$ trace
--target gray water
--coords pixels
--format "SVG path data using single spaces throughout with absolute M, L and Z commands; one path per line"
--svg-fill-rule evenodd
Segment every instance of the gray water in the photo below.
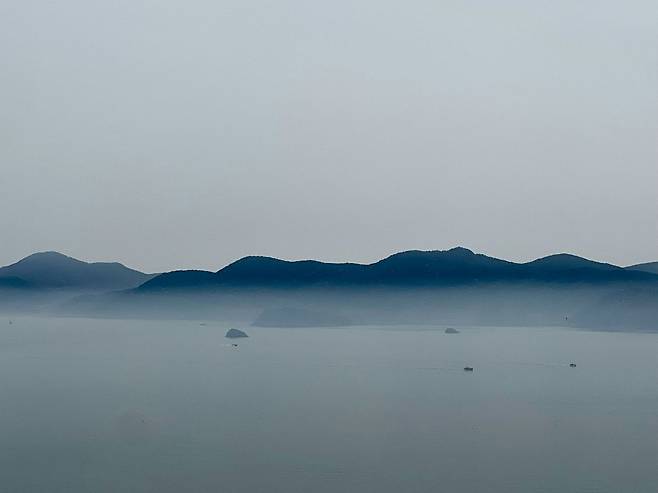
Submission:
M 212 323 L 20 318 L 11 323 L 0 318 L 0 492 L 450 492 L 563 492 L 657 493 L 658 484 L 658 334 L 588 332 L 553 328 L 464 328 L 458 335 L 445 335 L 442 328 L 246 329 L 251 336 L 234 347 L 223 337 L 227 327 Z M 476 367 L 473 373 L 463 372 L 465 364 Z

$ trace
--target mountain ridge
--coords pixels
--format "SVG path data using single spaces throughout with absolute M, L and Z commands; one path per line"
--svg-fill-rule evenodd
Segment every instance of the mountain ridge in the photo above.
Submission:
M 461 247 L 448 250 L 412 250 L 395 253 L 370 264 L 321 262 L 313 260 L 288 261 L 264 256 L 246 256 L 214 272 L 199 270 L 172 271 L 155 276 L 140 273 L 111 262 L 87 263 L 51 252 L 34 255 L 0 270 L 0 312 L 43 313 L 72 316 L 178 319 L 217 319 L 232 324 L 254 324 L 266 326 L 309 326 L 393 324 L 451 324 L 533 326 L 572 325 L 607 329 L 658 330 L 658 275 L 595 261 L 569 254 L 557 254 L 522 263 L 490 257 Z M 130 283 L 110 276 L 111 282 L 99 282 L 97 269 L 128 272 Z M 29 283 L 16 274 L 35 276 Z M 81 279 L 71 274 L 67 269 L 84 274 Z
M 630 270 L 646 272 L 658 274 L 658 261 L 654 262 L 649 262 L 632 265 L 624 268 L 627 270 Z
M 171 290 L 193 287 L 280 287 L 392 285 L 399 286 L 460 284 L 472 282 L 502 281 L 555 282 L 575 282 L 658 281 L 658 274 L 627 269 L 611 264 L 591 260 L 571 254 L 560 253 L 522 263 L 513 262 L 477 253 L 463 247 L 457 247 L 447 250 L 413 250 L 398 252 L 370 264 L 321 262 L 316 260 L 298 260 L 290 261 L 264 256 L 247 256 L 229 264 L 216 272 L 204 271 L 174 271 L 157 276 L 138 287 L 139 291 Z
M 129 268 L 118 262 L 87 262 L 53 251 L 37 252 L 0 269 L 0 288 L 27 289 L 133 290 L 144 292 L 167 290 L 195 290 L 248 287 L 270 288 L 324 286 L 342 287 L 355 286 L 430 286 L 459 285 L 482 282 L 545 282 L 592 283 L 626 281 L 658 281 L 657 262 L 622 267 L 566 253 L 557 253 L 526 262 L 514 262 L 485 255 L 463 247 L 456 247 L 446 250 L 409 250 L 395 253 L 371 263 L 325 262 L 310 259 L 302 260 L 284 260 L 268 256 L 251 255 L 239 259 L 214 272 L 201 270 L 176 270 L 159 274 L 148 274 Z

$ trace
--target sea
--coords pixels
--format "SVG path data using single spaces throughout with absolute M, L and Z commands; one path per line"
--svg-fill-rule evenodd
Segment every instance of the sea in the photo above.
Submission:
M 537 327 L 457 327 L 459 334 L 445 334 L 446 326 L 378 326 L 331 328 L 263 328 L 235 326 L 248 333 L 249 338 L 226 340 L 227 325 L 214 321 L 156 321 L 0 316 L 0 491 L 10 493 L 141 492 L 312 493 L 409 493 L 414 492 L 479 493 L 658 493 L 658 334 Z

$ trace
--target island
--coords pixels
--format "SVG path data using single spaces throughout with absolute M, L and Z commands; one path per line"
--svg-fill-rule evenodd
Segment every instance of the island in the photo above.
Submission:
M 232 338 L 230 339 L 237 338 L 245 338 L 249 336 L 246 333 L 242 331 L 237 329 L 232 328 L 227 331 L 227 332 L 225 336 L 227 338 Z

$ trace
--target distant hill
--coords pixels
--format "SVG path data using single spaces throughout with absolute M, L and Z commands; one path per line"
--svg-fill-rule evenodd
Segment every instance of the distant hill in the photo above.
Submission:
M 357 287 L 361 286 L 422 287 L 462 285 L 483 282 L 593 283 L 625 281 L 658 281 L 658 275 L 597 262 L 569 254 L 558 254 L 525 263 L 515 263 L 475 253 L 465 248 L 459 247 L 444 251 L 408 251 L 395 254 L 372 264 L 328 263 L 310 260 L 298 261 L 286 261 L 268 257 L 249 256 L 239 260 L 214 273 L 203 271 L 176 271 L 160 275 L 140 286 L 139 291 L 203 289 L 216 289 L 228 287 L 279 288 L 320 287 Z
M 178 271 L 173 271 L 157 275 L 140 286 L 137 289 L 141 291 L 154 291 L 170 289 L 202 289 L 212 287 L 217 285 L 217 280 L 216 273 L 198 270 L 182 270 Z
M 646 263 L 638 264 L 630 266 L 624 268 L 627 270 L 647 272 L 649 273 L 658 274 L 658 262 L 650 262 Z
M 8 277 L 0 277 L 0 289 L 29 289 L 31 286 L 31 284 L 23 279 L 13 276 Z
M 57 314 L 111 317 L 217 320 L 236 326 L 252 324 L 260 326 L 310 327 L 314 326 L 427 324 L 436 325 L 578 326 L 619 330 L 658 330 L 658 274 L 628 269 L 567 254 L 557 254 L 524 263 L 516 263 L 475 253 L 465 248 L 454 248 L 446 251 L 409 251 L 397 253 L 372 264 L 330 263 L 311 260 L 287 261 L 269 257 L 249 256 L 232 263 L 216 272 L 187 270 L 165 273 L 148 280 L 136 288 L 100 294 L 86 294 L 50 307 Z
M 609 293 L 589 305 L 582 306 L 574 315 L 573 320 L 576 325 L 583 327 L 590 327 L 600 329 L 618 330 L 622 328 L 629 327 L 640 329 L 658 330 L 658 284 L 629 285 Z
M 269 257 L 261 257 L 251 256 L 239 260 L 218 271 L 215 276 L 215 281 L 220 284 L 242 286 L 240 285 L 273 286 L 294 286 L 314 284 L 348 284 L 363 281 L 368 271 L 368 267 L 360 264 L 344 263 L 325 263 L 313 260 L 295 261 L 285 261 Z
M 81 290 L 121 290 L 134 288 L 154 277 L 154 274 L 146 274 L 126 267 L 119 263 L 110 263 L 98 262 L 90 263 L 81 261 L 56 252 L 41 252 L 29 256 L 11 265 L 0 268 L 0 286 L 31 289 L 52 288 Z
M 436 284 L 481 280 L 516 278 L 521 276 L 518 264 L 503 260 L 475 253 L 463 247 L 459 247 L 444 251 L 407 251 L 392 255 L 369 266 L 372 272 L 370 277 L 375 282 L 402 284 Z

